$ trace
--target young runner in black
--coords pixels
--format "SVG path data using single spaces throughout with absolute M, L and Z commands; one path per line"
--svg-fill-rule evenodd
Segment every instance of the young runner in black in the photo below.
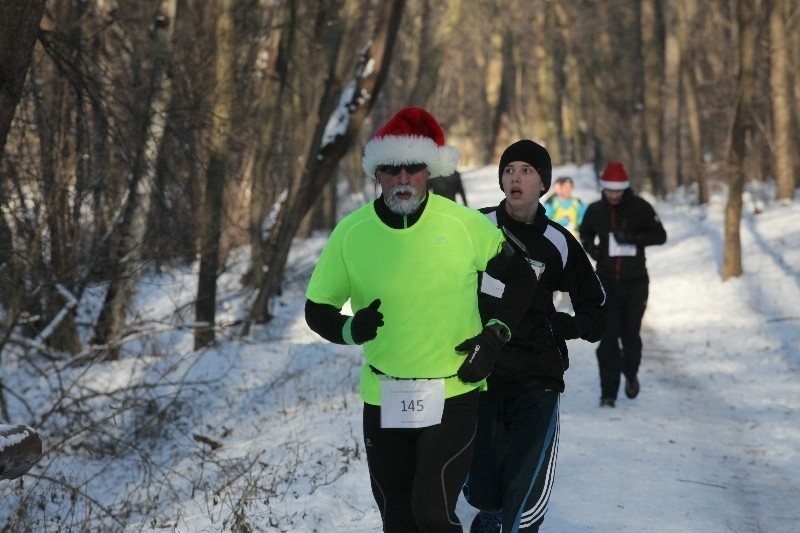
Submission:
M 503 531 L 537 531 L 544 518 L 553 483 L 559 435 L 559 397 L 565 387 L 563 376 L 569 365 L 566 340 L 580 338 L 593 342 L 599 340 L 604 327 L 602 307 L 605 299 L 604 290 L 581 246 L 566 228 L 547 218 L 539 198 L 550 186 L 552 169 L 549 155 L 543 147 L 530 140 L 521 140 L 509 146 L 501 157 L 499 168 L 500 184 L 506 198 L 497 206 L 481 209 L 520 249 L 539 279 L 533 300 L 503 351 L 488 379 L 488 390 L 480 394 L 477 436 L 472 464 L 464 491 L 467 501 L 480 510 L 473 523 L 471 531 L 498 531 L 501 523 Z M 481 281 L 479 304 L 482 315 L 491 316 L 506 287 L 485 274 Z M 557 290 L 570 294 L 575 316 L 554 310 L 552 293 Z

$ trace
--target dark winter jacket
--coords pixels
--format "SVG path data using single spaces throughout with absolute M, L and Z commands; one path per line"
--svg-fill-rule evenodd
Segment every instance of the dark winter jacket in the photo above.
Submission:
M 552 292 L 556 290 L 569 293 L 582 338 L 591 342 L 599 341 L 605 327 L 602 307 L 605 301 L 605 292 L 586 254 L 570 231 L 546 217 L 544 207 L 540 205 L 533 224 L 517 222 L 506 213 L 504 199 L 499 206 L 480 209 L 504 230 L 510 241 L 519 240 L 534 270 L 540 272 L 539 281 L 531 304 L 514 331 L 511 339 L 498 359 L 488 380 L 488 391 L 482 394 L 494 398 L 513 396 L 527 391 L 548 389 L 564 392 L 563 375 L 569 364 L 566 342 L 554 335 L 548 318 L 555 312 Z M 482 318 L 491 316 L 500 299 L 482 291 L 479 296 L 479 306 Z
M 462 179 L 459 172 L 455 171 L 451 175 L 438 177 L 429 178 L 427 182 L 428 190 L 434 193 L 447 198 L 455 202 L 458 194 L 460 196 L 464 205 L 468 205 Z
M 631 189 L 627 189 L 618 205 L 613 207 L 604 197 L 588 206 L 580 227 L 580 239 L 583 246 L 596 263 L 597 274 L 604 280 L 622 281 L 639 280 L 649 281 L 646 265 L 644 246 L 659 245 L 666 242 L 666 232 L 653 207 L 644 199 L 634 194 Z M 609 234 L 616 232 L 637 247 L 636 256 L 627 256 L 609 257 Z

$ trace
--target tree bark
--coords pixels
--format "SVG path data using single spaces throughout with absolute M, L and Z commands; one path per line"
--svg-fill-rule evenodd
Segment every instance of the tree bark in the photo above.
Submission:
M 534 37 L 533 54 L 536 59 L 537 101 L 533 111 L 534 115 L 543 119 L 542 127 L 534 130 L 537 137 L 548 150 L 554 165 L 561 163 L 561 151 L 559 147 L 559 139 L 561 116 L 555 76 L 555 63 L 553 53 L 548 47 L 546 42 L 550 36 L 547 29 L 553 27 L 554 21 L 549 2 L 545 2 L 536 13 L 537 27 L 542 29 L 540 33 Z M 517 131 L 524 132 L 526 128 L 521 124 Z M 517 96 L 522 99 L 525 95 L 519 90 Z M 523 50 L 518 50 L 517 55 L 521 56 L 524 54 Z M 520 68 L 518 76 L 522 73 Z
M 681 0 L 678 4 L 679 38 L 684 55 L 681 64 L 681 71 L 682 91 L 685 103 L 685 113 L 689 139 L 689 168 L 691 179 L 698 187 L 698 203 L 703 206 L 709 202 L 709 191 L 708 180 L 703 159 L 702 125 L 699 107 L 694 69 L 694 56 L 690 41 L 694 18 L 697 11 L 696 0 Z
M 231 133 L 231 115 L 234 98 L 235 47 L 233 17 L 233 0 L 218 0 L 217 8 L 215 76 L 216 84 L 211 142 L 208 167 L 206 173 L 206 184 L 201 212 L 202 228 L 200 236 L 200 263 L 198 279 L 198 292 L 195 310 L 196 323 L 194 349 L 198 350 L 210 345 L 215 341 L 216 285 L 220 259 L 220 246 L 227 160 Z
M 31 63 L 45 1 L 24 3 L 11 0 L 0 0 L 0 10 L 4 15 L 0 20 L 0 65 L 5 66 L 0 76 L 0 162 L 4 171 L 0 185 L 0 203 L 8 206 L 10 193 L 6 189 L 20 191 L 22 187 L 16 171 L 17 163 L 9 158 L 4 160 L 6 145 L 14 116 L 23 93 L 24 82 Z M 2 239 L 0 263 L 5 263 L 0 271 L 0 293 L 5 311 L 0 317 L 3 338 L 0 344 L 0 356 L 4 353 L 11 333 L 17 329 L 21 317 L 30 314 L 36 315 L 38 310 L 33 309 L 31 314 L 30 288 L 35 286 L 27 275 L 31 268 L 26 256 L 26 251 L 37 247 L 38 239 L 26 238 L 27 250 L 23 250 L 17 244 L 23 240 L 14 237 L 21 233 L 19 226 L 0 212 L 0 239 Z M 0 414 L 9 419 L 3 394 L 3 386 L 0 378 Z M 29 221 L 31 217 L 17 217 Z
M 561 96 L 564 133 L 566 137 L 571 143 L 571 148 L 569 160 L 579 165 L 584 163 L 587 155 L 586 146 L 588 142 L 586 121 L 583 115 L 583 109 L 582 80 L 581 71 L 575 48 L 575 36 L 573 30 L 573 23 L 564 4 L 554 1 L 553 7 L 564 48 L 563 70 L 565 78 L 566 90 Z
M 291 3 L 277 11 L 274 29 L 270 38 L 266 52 L 269 62 L 266 70 L 267 75 L 261 97 L 264 106 L 259 114 L 260 133 L 255 151 L 253 163 L 251 201 L 249 208 L 250 225 L 251 263 L 244 282 L 255 287 L 260 287 L 264 274 L 262 268 L 268 255 L 268 241 L 270 214 L 284 186 L 285 179 L 279 179 L 281 165 L 276 165 L 273 156 L 280 139 L 281 107 L 289 81 L 288 76 L 287 62 L 293 48 L 296 34 L 291 25 L 293 5 Z
M 737 0 L 739 44 L 738 93 L 730 135 L 728 159 L 729 183 L 729 191 L 725 214 L 722 280 L 740 276 L 743 272 L 742 265 L 740 231 L 744 174 L 744 165 L 747 137 L 752 125 L 751 117 L 755 68 L 755 47 L 757 31 L 755 21 L 758 0 Z
M 45 5 L 45 0 L 0 0 L 0 34 L 0 63 L 3 67 L 0 73 L 0 161 L 2 161 L 4 149 L 14 114 L 21 95 L 24 82 L 30 63 Z
M 43 223 L 47 230 L 37 235 L 39 260 L 46 268 L 40 270 L 42 285 L 41 312 L 44 319 L 37 333 L 37 339 L 58 351 L 73 354 L 80 352 L 81 343 L 77 330 L 74 311 L 54 322 L 54 318 L 68 308 L 70 298 L 64 298 L 65 292 L 72 295 L 78 278 L 76 250 L 73 237 L 74 221 L 67 216 L 70 212 L 69 178 L 63 169 L 71 161 L 61 145 L 63 129 L 75 127 L 70 113 L 63 104 L 72 96 L 72 85 L 61 76 L 57 65 L 42 61 L 39 70 L 35 62 L 31 67 L 31 74 L 49 80 L 33 92 L 36 133 L 39 144 L 39 170 L 42 187 Z M 80 42 L 81 27 L 72 28 L 70 37 L 76 42 Z M 67 291 L 57 289 L 60 283 Z
M 461 7 L 461 0 L 425 0 L 423 8 L 422 27 L 421 35 L 423 36 L 419 50 L 420 54 L 416 76 L 416 80 L 410 96 L 409 101 L 412 105 L 429 108 L 434 97 L 439 80 L 439 74 L 446 49 L 455 31 L 457 30 Z
M 664 81 L 664 27 L 661 0 L 640 0 L 643 65 L 643 129 L 646 158 L 647 177 L 655 194 L 664 194 L 663 162 L 663 105 L 662 89 Z
M 487 100 L 491 110 L 491 126 L 490 133 L 487 138 L 488 144 L 486 151 L 492 161 L 498 159 L 502 151 L 517 136 L 511 131 L 510 118 L 512 111 L 512 102 L 515 98 L 515 79 L 516 67 L 513 57 L 513 38 L 508 27 L 500 27 L 501 36 L 491 35 L 490 40 L 490 56 L 486 79 L 486 88 Z
M 685 68 L 682 64 L 682 58 L 684 54 L 682 47 L 683 43 L 680 37 L 680 23 L 678 13 L 680 0 L 664 0 L 664 16 L 665 38 L 664 50 L 663 123 L 663 169 L 664 185 L 663 189 L 654 191 L 662 197 L 667 193 L 673 193 L 680 183 L 681 139 L 681 72 Z
M 791 98 L 788 77 L 789 56 L 788 51 L 788 37 L 786 33 L 786 21 L 788 10 L 787 0 L 771 0 L 769 13 L 770 55 L 770 91 L 772 102 L 772 117 L 774 136 L 773 153 L 776 187 L 776 200 L 793 201 L 796 184 L 793 172 L 794 168 L 791 135 Z
M 116 260 L 111 266 L 110 284 L 96 325 L 92 344 L 107 345 L 106 359 L 118 359 L 119 347 L 116 341 L 121 334 L 126 322 L 128 307 L 132 299 L 142 262 L 142 251 L 155 189 L 156 165 L 166 126 L 167 107 L 171 97 L 172 89 L 170 69 L 177 0 L 162 0 L 153 22 L 155 44 L 154 53 L 154 69 L 152 77 L 152 94 L 149 106 L 149 123 L 146 129 L 140 171 L 135 173 L 130 183 L 128 199 L 123 218 L 115 229 L 118 241 L 115 248 Z

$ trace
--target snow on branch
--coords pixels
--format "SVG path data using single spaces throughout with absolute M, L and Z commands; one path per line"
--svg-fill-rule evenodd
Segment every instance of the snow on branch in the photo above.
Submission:
M 374 72 L 374 66 L 375 62 L 371 55 L 372 47 L 371 40 L 360 50 L 354 78 L 347 85 L 340 96 L 338 104 L 332 113 L 326 125 L 321 142 L 321 150 L 335 141 L 336 137 L 345 134 L 350 123 L 352 115 L 358 108 L 366 103 L 371 96 L 368 90 L 361 86 L 362 81 Z
M 53 333 L 55 329 L 73 308 L 77 306 L 78 302 L 74 295 L 70 292 L 61 284 L 56 284 L 55 286 L 66 302 L 65 306 L 61 309 L 53 319 L 37 336 L 34 340 L 37 343 L 43 343 Z

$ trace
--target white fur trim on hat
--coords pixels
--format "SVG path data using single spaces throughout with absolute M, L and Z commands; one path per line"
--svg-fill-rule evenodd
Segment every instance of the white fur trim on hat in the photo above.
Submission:
M 622 181 L 612 181 L 600 180 L 600 188 L 608 190 L 624 190 L 630 187 L 630 183 L 628 180 Z
M 623 164 L 617 161 L 608 161 L 600 177 L 600 187 L 607 190 L 624 190 L 630 187 L 630 184 L 627 172 Z
M 452 174 L 456 169 L 459 158 L 459 151 L 454 147 L 445 145 L 440 147 L 431 138 L 422 136 L 404 136 L 388 135 L 373 138 L 365 146 L 362 166 L 367 176 L 374 177 L 378 165 L 398 165 L 414 163 L 426 163 L 430 172 L 430 177 L 445 176 Z

